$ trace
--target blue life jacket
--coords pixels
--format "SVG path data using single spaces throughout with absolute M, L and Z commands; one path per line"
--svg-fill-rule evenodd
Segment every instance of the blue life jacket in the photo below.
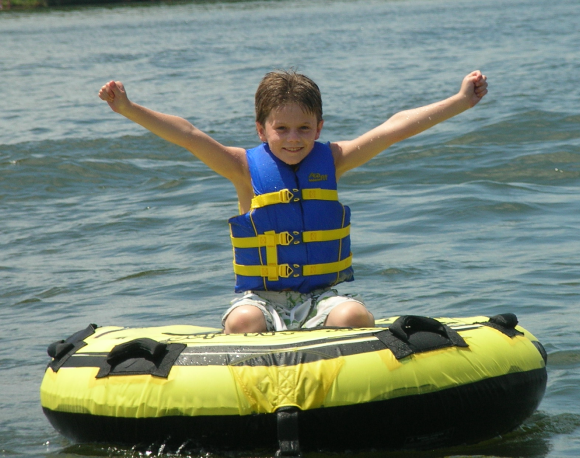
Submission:
M 229 219 L 232 242 L 234 249 L 234 271 L 236 275 L 235 291 L 279 291 L 290 290 L 304 293 L 353 280 L 352 257 L 350 250 L 350 209 L 338 202 L 335 164 L 329 145 L 316 142 L 314 148 L 301 163 L 295 166 L 289 165 L 275 157 L 266 143 L 247 151 L 247 157 L 254 192 L 250 212 Z

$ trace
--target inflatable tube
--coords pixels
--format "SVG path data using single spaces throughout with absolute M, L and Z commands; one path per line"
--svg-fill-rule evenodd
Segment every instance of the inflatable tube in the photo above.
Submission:
M 52 360 L 47 367 L 41 387 L 41 402 L 45 415 L 56 429 L 75 442 L 105 442 L 132 445 L 159 442 L 189 443 L 197 447 L 244 450 L 278 449 L 280 455 L 297 455 L 300 450 L 422 449 L 478 442 L 514 429 L 536 410 L 544 394 L 547 380 L 546 353 L 535 337 L 517 325 L 516 315 L 508 314 L 494 317 L 454 318 L 432 318 L 409 316 L 379 320 L 375 328 L 354 329 L 334 328 L 225 336 L 219 329 L 182 325 L 145 328 L 99 327 L 92 325 L 65 340 L 53 343 L 48 350 Z

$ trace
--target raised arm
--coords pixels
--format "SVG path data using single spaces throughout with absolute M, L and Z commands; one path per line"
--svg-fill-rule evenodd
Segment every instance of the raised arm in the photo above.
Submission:
M 216 172 L 232 181 L 239 193 L 249 181 L 249 176 L 244 149 L 224 146 L 194 126 L 188 121 L 183 118 L 154 111 L 130 101 L 122 83 L 111 81 L 103 86 L 99 92 L 99 97 L 108 103 L 113 111 L 144 127 L 156 135 L 170 142 L 185 148 Z
M 331 144 L 334 156 L 338 178 L 347 171 L 365 163 L 393 144 L 418 134 L 446 120 L 459 114 L 476 105 L 487 93 L 487 78 L 479 71 L 474 71 L 464 78 L 459 92 L 453 96 L 439 102 L 413 109 L 400 112 L 394 115 L 381 125 L 353 140 L 337 142 Z

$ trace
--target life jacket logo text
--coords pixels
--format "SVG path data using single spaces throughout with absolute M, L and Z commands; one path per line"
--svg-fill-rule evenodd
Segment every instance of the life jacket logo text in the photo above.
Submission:
M 310 182 L 315 182 L 326 181 L 328 177 L 328 175 L 325 175 L 318 173 L 311 172 L 308 178 L 309 183 Z

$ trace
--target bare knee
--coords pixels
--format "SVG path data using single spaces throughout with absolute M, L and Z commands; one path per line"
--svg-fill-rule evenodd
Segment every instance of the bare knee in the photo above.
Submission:
M 252 305 L 242 305 L 232 310 L 227 317 L 224 326 L 224 334 L 236 333 L 259 332 L 263 332 L 267 330 L 266 321 L 262 312 L 260 309 Z
M 365 306 L 358 302 L 352 301 L 348 301 L 337 306 L 330 312 L 324 324 L 328 326 L 353 327 L 374 327 L 375 323 L 373 315 L 367 310 Z

